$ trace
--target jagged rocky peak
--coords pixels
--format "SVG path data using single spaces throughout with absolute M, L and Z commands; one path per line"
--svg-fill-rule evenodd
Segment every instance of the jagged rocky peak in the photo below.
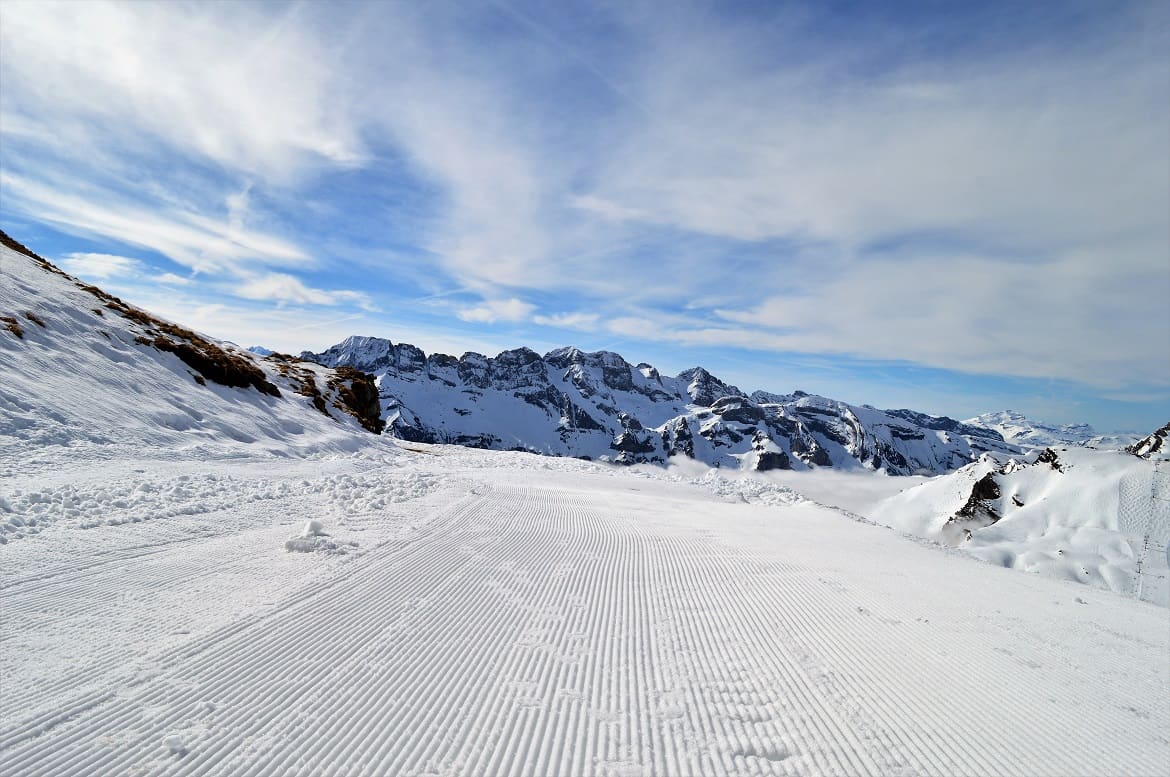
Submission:
M 747 424 L 752 424 L 764 421 L 766 412 L 757 404 L 744 396 L 724 396 L 714 401 L 710 406 L 711 411 L 720 416 L 724 421 L 728 421 Z
M 370 373 L 379 372 L 391 366 L 396 366 L 397 360 L 394 343 L 384 338 L 353 335 L 319 353 L 305 351 L 300 354 L 300 358 L 318 363 L 328 367 L 335 367 L 345 365 Z
M 631 365 L 619 354 L 607 351 L 584 352 L 577 348 L 571 346 L 552 350 L 544 356 L 545 361 L 559 369 L 563 369 L 570 365 L 582 365 L 600 368 L 609 367 L 628 369 Z
M 743 396 L 743 392 L 734 386 L 725 383 L 701 367 L 693 367 L 678 374 L 678 379 L 687 383 L 686 391 L 694 404 L 702 406 L 711 406 L 716 400 L 726 396 Z
M 485 388 L 491 385 L 490 362 L 485 355 L 474 352 L 466 352 L 460 358 L 458 364 L 458 372 L 460 380 L 466 384 L 480 388 Z
M 604 391 L 603 387 L 621 391 L 635 390 L 634 369 L 621 355 L 608 351 L 584 352 L 574 347 L 554 349 L 544 356 L 545 362 L 555 369 L 563 372 L 581 390 L 590 394 Z
M 427 360 L 426 355 L 422 350 L 411 344 L 399 343 L 394 349 L 397 362 L 397 366 L 400 372 L 422 373 L 426 368 Z
M 760 390 L 751 392 L 750 399 L 758 404 L 785 404 L 794 401 L 802 396 L 806 396 L 805 392 L 796 392 L 786 395 Z
M 492 381 L 501 388 L 510 389 L 526 387 L 540 387 L 548 385 L 547 371 L 544 363 L 539 354 L 528 348 L 522 347 L 501 352 L 496 358 L 488 360 Z

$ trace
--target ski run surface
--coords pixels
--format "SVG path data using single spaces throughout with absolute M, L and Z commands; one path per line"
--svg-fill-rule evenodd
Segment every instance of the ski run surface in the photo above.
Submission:
M 7 775 L 815 775 L 1164 775 L 1170 772 L 1170 635 L 1166 608 L 1075 583 L 1004 569 L 819 504 L 774 481 L 425 445 L 374 438 L 359 450 L 279 459 L 268 453 L 134 459 L 45 453 L 27 466 L 3 461 L 7 505 L 28 530 L 0 547 L 0 774 Z

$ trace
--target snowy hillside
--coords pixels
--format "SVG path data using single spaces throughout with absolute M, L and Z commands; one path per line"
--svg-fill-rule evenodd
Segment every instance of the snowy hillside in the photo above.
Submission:
M 384 416 L 392 433 L 407 440 L 498 449 L 518 449 L 553 455 L 611 460 L 621 463 L 662 463 L 681 455 L 713 466 L 757 470 L 827 468 L 884 470 L 892 474 L 941 473 L 969 463 L 985 451 L 1020 452 L 990 431 L 910 411 L 885 412 L 797 392 L 788 396 L 757 392 L 749 397 L 698 366 L 671 378 L 647 364 L 632 365 L 616 353 L 561 348 L 542 356 L 524 347 L 491 358 L 471 352 L 457 358 L 441 354 L 426 355 L 416 346 L 356 335 L 318 354 L 305 353 L 301 356 L 328 366 L 349 365 L 377 376 Z
M 169 450 L 200 449 L 211 455 L 233 455 L 241 449 L 285 456 L 294 451 L 352 450 L 361 423 L 376 429 L 376 395 L 363 376 L 277 356 L 260 358 L 229 343 L 219 343 L 134 308 L 95 287 L 85 285 L 42 260 L 14 248 L 18 245 L 5 236 L 0 250 L 0 445 L 28 464 L 51 450 L 118 447 L 130 450 L 155 449 L 165 456 Z
M 1122 452 L 1066 447 L 1034 452 L 1025 459 L 999 459 L 989 456 L 950 474 L 932 480 L 887 499 L 867 514 L 877 521 L 909 533 L 946 543 L 994 564 L 1076 581 L 1170 606 L 1170 582 L 1167 553 L 1170 548 L 1170 470 L 1161 463 Z
M 1074 445 L 1109 450 L 1119 450 L 1131 444 L 1137 439 L 1137 435 L 1125 433 L 1100 435 L 1089 424 L 1054 425 L 1032 420 L 1018 412 L 1006 410 L 982 414 L 963 422 L 966 426 L 986 429 L 997 433 L 1007 442 L 1031 448 Z

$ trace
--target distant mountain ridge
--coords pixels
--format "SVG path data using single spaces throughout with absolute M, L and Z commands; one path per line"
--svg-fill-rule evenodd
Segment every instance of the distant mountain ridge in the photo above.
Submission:
M 1030 448 L 1040 448 L 1065 445 L 1114 449 L 1122 449 L 1135 442 L 1140 435 L 1129 433 L 1100 434 L 1089 424 L 1056 425 L 1030 419 L 1023 414 L 1012 410 L 1005 410 L 983 414 L 962 422 L 967 426 L 995 431 L 1007 442 Z
M 525 347 L 507 351 L 491 357 L 469 351 L 460 357 L 426 353 L 413 345 L 375 337 L 353 336 L 319 353 L 303 352 L 301 358 L 330 367 L 348 366 L 376 376 L 388 432 L 408 440 L 501 449 L 519 449 L 548 454 L 612 460 L 621 463 L 664 463 L 672 456 L 686 456 L 714 466 L 755 470 L 816 468 L 883 469 L 891 474 L 942 473 L 967 464 L 984 452 L 1019 453 L 993 430 L 909 410 L 884 411 L 799 392 L 784 394 L 757 391 L 749 396 L 698 366 L 668 377 L 649 364 L 633 365 L 612 351 L 585 352 L 573 347 L 558 348 L 542 356 Z

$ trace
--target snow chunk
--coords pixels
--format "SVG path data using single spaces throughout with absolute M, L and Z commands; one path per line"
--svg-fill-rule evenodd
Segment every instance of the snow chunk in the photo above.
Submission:
M 324 531 L 325 525 L 321 520 L 309 519 L 305 524 L 300 533 L 285 542 L 285 549 L 289 552 L 307 553 L 322 552 L 336 555 L 348 553 L 350 549 L 357 547 L 358 543 L 351 541 L 335 541 Z
M 163 738 L 163 746 L 167 748 L 170 753 L 177 755 L 184 755 L 187 751 L 186 744 L 183 736 L 179 733 L 170 733 Z
M 320 520 L 310 519 L 305 524 L 299 538 L 310 538 L 324 536 L 328 536 L 324 531 L 324 525 Z

